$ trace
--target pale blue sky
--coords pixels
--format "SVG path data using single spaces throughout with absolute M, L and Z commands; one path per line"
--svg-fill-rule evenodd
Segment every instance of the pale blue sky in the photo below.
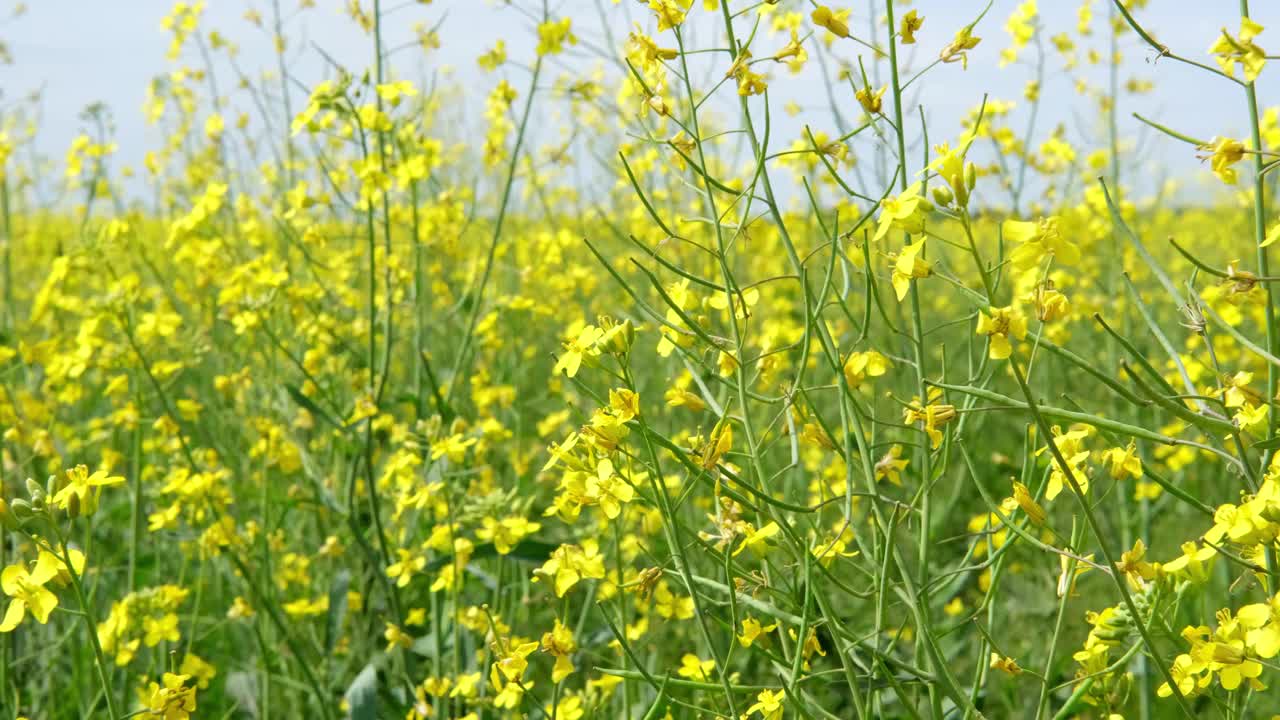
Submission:
M 44 110 L 39 142 L 41 151 L 58 158 L 80 129 L 79 111 L 91 101 L 103 101 L 113 109 L 122 162 L 137 164 L 145 151 L 159 144 L 158 130 L 144 124 L 141 108 L 148 79 L 170 67 L 164 59 L 168 41 L 159 24 L 172 5 L 168 0 L 30 0 L 27 15 L 0 25 L 0 33 L 15 57 L 15 65 L 0 68 L 4 105 L 33 89 L 44 88 Z M 409 40 L 413 23 L 443 21 L 443 48 L 425 57 L 412 48 L 393 60 L 407 75 L 451 65 L 479 104 L 496 80 L 479 72 L 473 59 L 498 37 L 505 38 L 513 60 L 531 55 L 531 22 L 517 11 L 486 0 L 438 0 L 425 6 L 388 0 L 384 8 L 405 4 L 387 17 L 387 44 L 392 47 Z M 1122 128 L 1132 136 L 1135 125 L 1128 114 L 1136 110 L 1200 137 L 1243 134 L 1245 118 L 1243 93 L 1237 86 L 1166 59 L 1152 65 L 1152 53 L 1130 33 L 1124 39 L 1124 79 L 1134 75 L 1156 79 L 1155 93 L 1121 99 Z M 1002 27 L 1016 1 L 998 0 L 976 32 L 985 41 L 973 52 L 967 73 L 957 65 L 936 68 L 921 84 L 934 141 L 954 137 L 959 128 L 955 119 L 979 102 L 984 91 L 995 97 L 1020 99 L 1030 68 L 996 69 L 996 56 L 1009 40 Z M 306 83 L 321 78 L 325 67 L 312 43 L 353 67 L 364 67 L 370 54 L 369 39 L 356 31 L 337 0 L 317 0 L 317 7 L 289 20 L 295 48 L 290 54 L 290 71 Z M 1153 0 L 1140 16 L 1157 37 L 1178 52 L 1211 64 L 1206 51 L 1221 26 L 1238 27 L 1238 4 L 1233 0 Z M 259 69 L 274 65 L 269 37 L 242 19 L 246 8 L 255 7 L 270 21 L 271 0 L 208 0 L 204 30 L 216 29 L 239 42 L 241 67 Z M 1093 130 L 1094 112 L 1072 89 L 1071 79 L 1059 72 L 1057 56 L 1052 52 L 1038 139 L 1057 121 L 1066 122 L 1078 142 L 1080 131 Z M 956 30 L 977 15 L 984 3 L 973 0 L 918 0 L 913 5 L 927 19 L 919 38 L 920 58 L 931 58 Z M 799 135 L 799 121 L 830 128 L 824 92 L 814 66 L 796 81 L 779 68 L 774 74 L 775 105 L 794 98 L 813 110 L 780 130 L 787 142 Z M 1146 142 L 1147 157 L 1182 175 L 1198 172 L 1193 150 L 1165 138 Z M 553 13 L 573 16 L 582 36 L 600 39 L 596 0 L 561 0 L 552 3 Z M 605 17 L 616 35 L 624 37 L 633 19 L 652 25 L 648 12 L 631 0 L 616 5 L 604 0 Z M 1280 2 L 1253 0 L 1254 18 L 1273 28 L 1260 36 L 1257 43 L 1280 53 Z M 1078 1 L 1041 0 L 1041 13 L 1051 33 L 1074 25 Z M 1259 87 L 1262 106 L 1280 103 L 1270 78 L 1280 75 L 1280 66 L 1264 75 Z M 581 54 L 558 57 L 560 70 L 584 68 L 593 63 Z M 1104 33 L 1107 0 L 1094 0 L 1095 38 Z M 854 30 L 866 33 L 866 2 L 854 2 Z M 297 0 L 280 0 L 286 14 L 292 14 Z M 763 49 L 781 45 L 782 39 L 761 39 Z M 230 71 L 222 69 L 222 87 L 233 85 Z M 250 109 L 247 97 L 232 100 L 238 108 Z M 541 7 L 535 0 L 518 0 L 525 7 Z M 186 62 L 198 65 L 198 57 L 189 51 Z M 794 9 L 809 4 L 783 0 Z M 513 76 L 512 83 L 520 87 L 524 77 Z

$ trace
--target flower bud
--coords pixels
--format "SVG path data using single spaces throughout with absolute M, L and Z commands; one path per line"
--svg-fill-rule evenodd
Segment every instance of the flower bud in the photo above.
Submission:
M 629 318 L 619 322 L 608 316 L 600 316 L 597 323 L 605 332 L 603 345 L 606 350 L 612 353 L 622 355 L 629 351 L 634 341 L 635 335 L 635 329 Z
M 35 515 L 32 506 L 27 500 L 18 498 L 14 500 L 10 505 L 7 515 L 12 517 L 16 521 L 20 523 L 29 520 Z
M 948 186 L 944 185 L 938 185 L 933 187 L 931 192 L 935 203 L 939 206 L 944 207 L 949 207 L 954 199 L 954 195 Z
M 967 190 L 971 191 L 974 187 L 976 183 L 977 171 L 976 165 L 970 161 L 965 165 L 964 176 L 965 186 Z
M 1013 482 L 1013 496 L 1018 505 L 1026 514 L 1033 525 L 1039 526 L 1043 525 L 1046 519 L 1046 514 L 1044 510 L 1034 499 L 1030 494 L 1027 487 L 1022 482 Z

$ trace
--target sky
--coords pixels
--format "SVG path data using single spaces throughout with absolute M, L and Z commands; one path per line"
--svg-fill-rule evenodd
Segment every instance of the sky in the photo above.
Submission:
M 28 0 L 26 14 L 0 24 L 0 39 L 7 43 L 15 63 L 0 67 L 0 112 L 31 91 L 41 89 L 43 99 L 38 150 L 58 158 L 84 125 L 78 114 L 88 103 L 101 101 L 113 110 L 120 162 L 137 165 L 146 150 L 160 145 L 159 130 L 146 124 L 141 110 L 148 79 L 175 66 L 165 58 L 168 41 L 160 22 L 173 5 L 168 0 Z M 1154 53 L 1130 32 L 1123 39 L 1121 80 L 1137 76 L 1157 81 L 1154 93 L 1120 99 L 1121 135 L 1139 139 L 1150 182 L 1163 172 L 1186 177 L 1205 174 L 1193 148 L 1164 137 L 1149 137 L 1129 115 L 1136 111 L 1196 137 L 1242 136 L 1247 119 L 1243 92 L 1238 86 L 1168 59 L 1154 60 Z M 532 57 L 532 21 L 517 9 L 492 0 L 436 0 L 428 4 L 386 0 L 386 45 L 393 48 L 411 41 L 414 23 L 439 24 L 443 45 L 427 55 L 414 46 L 397 52 L 392 60 L 399 68 L 434 73 L 448 68 L 478 106 L 497 80 L 477 69 L 475 58 L 501 36 L 514 60 Z M 1034 73 L 1027 63 L 997 70 L 998 51 L 1010 44 L 1003 23 L 1018 2 L 996 0 L 975 34 L 985 39 L 971 55 L 967 71 L 956 65 L 939 66 L 920 82 L 920 97 L 934 140 L 953 138 L 959 133 L 958 119 L 989 94 L 992 98 L 1021 100 L 1023 86 Z M 297 0 L 279 0 L 293 44 L 288 55 L 289 73 L 305 84 L 325 76 L 325 63 L 317 47 L 354 69 L 366 66 L 372 53 L 369 37 L 357 31 L 343 11 L 344 0 L 317 0 L 313 9 L 297 12 Z M 1206 51 L 1223 26 L 1235 32 L 1240 22 L 1236 0 L 1151 0 L 1138 16 L 1153 34 L 1177 53 L 1212 64 Z M 601 17 L 616 37 L 623 37 L 636 20 L 652 29 L 651 14 L 634 0 L 551 0 L 551 14 L 571 16 L 585 43 L 555 60 L 557 72 L 584 73 L 596 63 L 585 46 L 602 44 Z M 244 20 L 245 10 L 255 8 L 270 22 L 271 0 L 207 0 L 203 31 L 217 30 L 240 44 L 239 65 L 247 69 L 271 68 L 275 62 L 269 35 Z M 1075 140 L 1097 139 L 1096 112 L 1072 89 L 1073 83 L 1051 51 L 1036 136 L 1041 140 L 1056 121 L 1066 122 Z M 806 108 L 799 120 L 781 119 L 780 135 L 794 139 L 806 121 L 816 128 L 831 123 L 820 77 L 814 68 L 793 79 L 779 66 L 770 83 L 776 106 L 791 98 Z M 955 30 L 976 18 L 985 3 L 972 0 L 917 0 L 910 5 L 925 17 L 916 63 L 922 64 L 947 43 Z M 1051 33 L 1075 26 L 1077 0 L 1040 0 L 1041 20 Z M 1272 29 L 1256 40 L 1263 47 L 1280 46 L 1280 2 L 1253 0 L 1253 18 Z M 1280 104 L 1279 83 L 1268 83 L 1280 70 L 1264 74 L 1258 86 L 1261 105 Z M 867 1 L 852 2 L 854 32 L 864 32 L 869 22 Z M 1104 34 L 1107 0 L 1093 0 L 1095 37 Z M 784 44 L 784 37 L 761 38 L 758 56 Z M 516 0 L 531 12 L 541 11 L 538 0 Z M 199 56 L 189 51 L 182 60 L 198 66 Z M 783 0 L 783 6 L 798 9 L 807 2 Z M 220 82 L 229 87 L 233 81 L 228 68 Z M 551 123 L 557 119 L 538 116 L 533 123 Z M 247 98 L 232 103 L 247 108 Z

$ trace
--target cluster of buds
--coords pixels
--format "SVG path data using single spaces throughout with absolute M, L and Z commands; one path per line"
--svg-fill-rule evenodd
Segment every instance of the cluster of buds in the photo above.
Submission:
M 25 482 L 27 497 L 7 501 L 0 497 L 0 523 L 6 529 L 13 531 L 25 530 L 32 524 L 40 520 L 52 521 L 63 517 L 70 519 L 93 514 L 98 506 L 98 488 L 123 483 L 123 478 L 109 476 L 102 470 L 90 474 L 85 466 L 81 465 L 66 472 L 62 478 L 52 474 L 43 486 L 29 478 Z

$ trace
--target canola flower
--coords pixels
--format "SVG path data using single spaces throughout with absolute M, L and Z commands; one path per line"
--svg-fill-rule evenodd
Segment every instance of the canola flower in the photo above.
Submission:
M 1280 109 L 1270 106 L 1265 28 L 1247 12 L 1202 26 L 1195 47 L 1164 47 L 1148 29 L 1167 20 L 1155 3 L 1092 0 L 1062 8 L 1032 1 L 958 9 L 964 17 L 900 3 L 698 0 L 546 5 L 524 0 L 480 10 L 519 28 L 481 27 L 462 71 L 449 69 L 456 3 L 302 2 L 254 7 L 231 24 L 210 4 L 178 1 L 159 25 L 169 49 L 138 114 L 153 140 L 137 162 L 116 127 L 130 109 L 92 106 L 50 159 L 40 101 L 15 97 L 0 110 L 0 584 L 0 698 L 14 717 L 184 718 L 202 716 L 479 718 L 1104 717 L 1265 716 L 1279 712 L 1274 659 L 1280 652 L 1280 439 L 1273 160 L 1280 149 Z M 1198 141 L 1157 101 L 1173 66 L 1241 93 Z M 336 16 L 363 55 L 313 46 L 306 31 L 324 11 Z M 1204 170 L 1155 188 L 1149 157 L 1200 154 Z M 1010 78 L 1012 97 L 954 97 L 959 72 Z M 259 43 L 271 62 L 252 67 Z

